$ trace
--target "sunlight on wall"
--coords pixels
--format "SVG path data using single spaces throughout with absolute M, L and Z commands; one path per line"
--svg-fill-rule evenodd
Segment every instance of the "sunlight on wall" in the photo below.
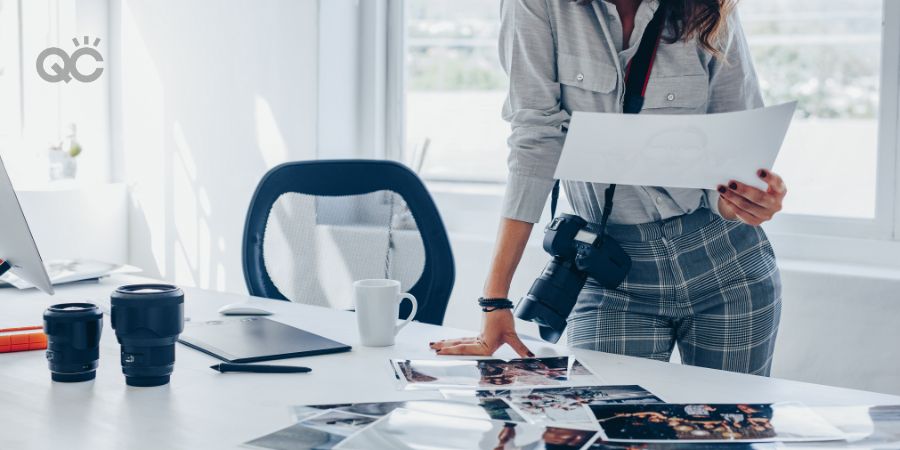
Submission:
M 209 233 L 208 227 L 200 227 L 200 214 L 198 210 L 198 196 L 194 187 L 196 180 L 196 168 L 191 155 L 191 150 L 185 138 L 180 124 L 176 121 L 173 125 L 173 135 L 175 146 L 173 162 L 173 189 L 172 201 L 175 235 L 173 244 L 175 248 L 175 264 L 173 276 L 176 283 L 196 285 L 197 281 L 195 274 L 198 270 L 200 253 L 198 244 L 204 238 L 207 242 Z
M 122 44 L 109 59 L 115 78 L 112 97 L 116 152 L 122 152 L 117 177 L 129 183 L 134 197 L 129 218 L 129 261 L 145 270 L 146 275 L 186 285 L 246 293 L 242 272 L 241 250 L 244 219 L 253 190 L 266 169 L 286 161 L 314 157 L 316 140 L 316 73 L 315 66 L 317 1 L 275 0 L 262 9 L 248 2 L 229 3 L 228 8 L 213 0 L 197 0 L 192 2 L 123 0 L 111 3 L 111 40 Z M 229 40 L 235 33 L 254 37 L 247 40 Z M 219 72 L 223 61 L 242 61 Z M 203 30 L 196 27 L 202 17 Z
M 123 147 L 128 148 L 129 157 L 124 160 L 125 179 L 129 181 L 132 197 L 132 205 L 129 219 L 131 223 L 130 251 L 131 259 L 145 261 L 144 268 L 149 276 L 165 275 L 168 271 L 166 260 L 166 247 L 167 237 L 165 192 L 160 186 L 161 180 L 165 179 L 164 106 L 165 94 L 159 73 L 153 61 L 146 43 L 138 30 L 135 16 L 128 2 L 122 2 L 121 48 L 127 48 L 128 52 L 121 52 L 120 72 L 122 85 L 137 86 L 141 89 L 122 89 L 121 96 L 122 108 L 141 120 L 125 120 L 121 122 Z M 152 261 L 155 267 L 146 267 L 146 261 Z
M 271 108 L 267 100 L 257 95 L 254 100 L 255 106 L 255 125 L 257 141 L 260 153 L 267 167 L 271 168 L 287 160 L 288 153 L 286 145 L 283 137 Z

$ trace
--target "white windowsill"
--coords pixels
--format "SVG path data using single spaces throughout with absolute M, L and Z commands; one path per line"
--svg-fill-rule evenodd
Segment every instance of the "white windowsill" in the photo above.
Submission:
M 833 236 L 769 232 L 769 237 L 779 258 L 779 265 L 785 269 L 818 273 L 900 280 L 900 241 L 883 239 L 869 239 Z M 493 243 L 495 239 L 504 189 L 503 184 L 450 182 L 425 182 L 437 204 L 452 238 L 478 242 Z M 541 226 L 536 226 L 529 242 L 530 247 L 540 248 L 543 231 Z M 549 220 L 549 208 L 545 208 L 543 223 Z

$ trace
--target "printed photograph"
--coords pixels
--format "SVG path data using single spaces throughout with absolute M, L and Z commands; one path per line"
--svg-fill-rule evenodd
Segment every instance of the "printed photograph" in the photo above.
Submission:
M 507 449 L 538 450 L 578 450 L 587 446 L 597 433 L 596 431 L 559 427 L 550 427 L 528 424 L 444 416 L 408 410 L 399 408 L 365 429 L 342 442 L 340 448 L 357 450 L 388 449 L 402 450 L 407 449 L 485 450 Z
M 377 418 L 350 413 L 342 411 L 332 410 L 328 410 L 321 414 L 306 419 L 300 422 L 304 425 L 312 428 L 343 436 L 348 436 L 377 420 Z
M 825 448 L 880 449 L 900 449 L 900 405 L 865 406 L 823 406 L 811 407 L 812 410 L 846 434 L 846 442 L 817 443 L 815 448 Z
M 332 448 L 343 440 L 345 436 L 318 429 L 307 426 L 301 423 L 298 423 L 264 436 L 254 439 L 243 444 L 245 447 L 261 449 L 276 450 L 324 450 Z
M 576 384 L 589 384 L 597 379 L 590 371 L 573 357 L 563 356 L 557 357 L 514 359 L 507 361 L 497 359 L 475 360 L 392 360 L 392 365 L 398 378 L 406 389 L 431 389 L 445 387 L 484 387 L 501 386 L 509 388 L 516 388 L 546 386 L 558 386 Z
M 515 422 L 526 422 L 526 420 L 513 409 L 502 398 L 474 398 L 465 400 L 461 398 L 455 401 L 439 400 L 423 400 L 392 402 L 381 402 L 346 404 L 318 405 L 310 405 L 296 406 L 292 408 L 295 420 L 301 421 L 309 417 L 321 414 L 323 410 L 345 412 L 372 418 L 380 418 L 398 408 L 442 415 L 475 418 L 489 420 L 499 420 Z
M 779 404 L 647 404 L 589 405 L 607 441 L 636 441 L 640 442 L 655 441 L 690 442 L 717 441 L 721 442 L 744 441 L 823 441 L 844 439 L 843 433 L 805 406 L 795 403 Z
M 297 405 L 292 407 L 293 414 L 296 421 L 301 421 L 309 417 L 320 414 L 325 410 L 341 411 L 370 417 L 379 418 L 404 405 L 409 402 L 380 402 L 358 403 L 331 404 L 313 405 Z
M 505 395 L 500 396 L 505 399 L 530 422 L 535 423 L 568 423 L 578 423 L 593 422 L 593 417 L 590 410 L 583 405 L 598 404 L 659 403 L 663 401 L 640 386 L 592 386 L 537 389 L 520 389 L 506 391 Z M 480 391 L 479 396 L 491 397 L 491 391 Z
M 276 450 L 311 450 L 330 449 L 347 437 L 376 421 L 376 417 L 365 416 L 344 411 L 315 409 L 315 413 L 304 415 L 304 419 L 293 425 L 245 443 L 244 446 Z

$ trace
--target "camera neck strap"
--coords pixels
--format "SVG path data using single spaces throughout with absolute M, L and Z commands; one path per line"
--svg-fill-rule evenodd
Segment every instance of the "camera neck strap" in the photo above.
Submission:
M 646 91 L 666 17 L 665 2 L 661 3 L 645 30 L 637 50 L 626 68 L 625 83 L 625 89 L 623 101 L 623 114 L 638 114 L 642 110 Z M 611 183 L 605 191 L 605 196 L 598 239 L 602 241 L 608 219 L 611 213 L 616 185 Z M 555 218 L 559 195 L 560 181 L 556 180 L 551 193 L 551 216 Z

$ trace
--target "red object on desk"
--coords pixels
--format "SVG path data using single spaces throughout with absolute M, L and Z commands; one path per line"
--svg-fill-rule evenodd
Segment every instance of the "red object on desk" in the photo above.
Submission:
M 0 353 L 36 350 L 42 350 L 47 348 L 47 337 L 43 332 L 43 327 L 39 326 L 31 326 L 29 327 L 23 327 L 0 329 Z

